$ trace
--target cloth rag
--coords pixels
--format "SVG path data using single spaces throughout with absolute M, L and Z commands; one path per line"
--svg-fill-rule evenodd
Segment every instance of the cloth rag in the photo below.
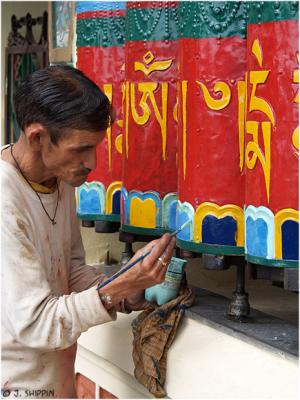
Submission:
M 167 395 L 164 386 L 166 376 L 167 354 L 170 347 L 174 339 L 180 322 L 185 312 L 185 309 L 191 306 L 194 301 L 194 295 L 190 288 L 186 287 L 181 287 L 178 297 L 165 304 L 158 306 L 152 304 L 135 318 L 132 322 L 132 327 L 134 339 L 133 342 L 133 359 L 135 367 L 134 373 L 137 380 L 142 384 L 157 398 L 165 397 Z

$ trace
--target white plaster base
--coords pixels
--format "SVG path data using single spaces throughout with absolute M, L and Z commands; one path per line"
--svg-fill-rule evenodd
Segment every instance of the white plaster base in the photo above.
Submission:
M 286 358 L 261 346 L 246 342 L 195 320 L 185 317 L 180 327 L 175 340 L 168 353 L 167 376 L 165 387 L 170 398 L 223 399 L 254 399 L 258 400 L 271 399 L 285 400 L 298 398 L 298 388 L 299 373 L 297 361 L 290 357 Z M 153 398 L 143 386 L 136 381 L 133 375 L 134 367 L 131 354 L 133 338 L 130 323 L 138 313 L 127 315 L 119 314 L 117 321 L 90 329 L 80 337 L 76 364 L 76 371 L 81 373 L 119 398 Z

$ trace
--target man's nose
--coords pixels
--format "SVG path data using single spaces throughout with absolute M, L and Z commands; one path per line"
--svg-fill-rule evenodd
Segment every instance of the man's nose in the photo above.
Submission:
M 89 153 L 87 158 L 84 161 L 84 167 L 90 170 L 92 170 L 96 168 L 97 160 L 96 150 L 94 150 Z

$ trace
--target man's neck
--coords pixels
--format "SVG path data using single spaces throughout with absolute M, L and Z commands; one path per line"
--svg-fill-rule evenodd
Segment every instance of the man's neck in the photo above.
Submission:
M 28 145 L 23 137 L 21 137 L 16 144 L 3 150 L 1 154 L 1 158 L 15 167 L 16 169 L 21 171 L 28 181 L 36 183 L 51 188 L 55 185 L 57 181 L 56 177 L 51 176 L 45 171 L 45 167 L 40 156 L 36 152 L 32 151 Z

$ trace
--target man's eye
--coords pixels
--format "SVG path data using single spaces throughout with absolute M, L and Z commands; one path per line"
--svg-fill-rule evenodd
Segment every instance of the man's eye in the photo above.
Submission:
M 76 151 L 79 153 L 83 153 L 91 149 L 91 147 L 83 147 L 85 148 L 80 148 Z

